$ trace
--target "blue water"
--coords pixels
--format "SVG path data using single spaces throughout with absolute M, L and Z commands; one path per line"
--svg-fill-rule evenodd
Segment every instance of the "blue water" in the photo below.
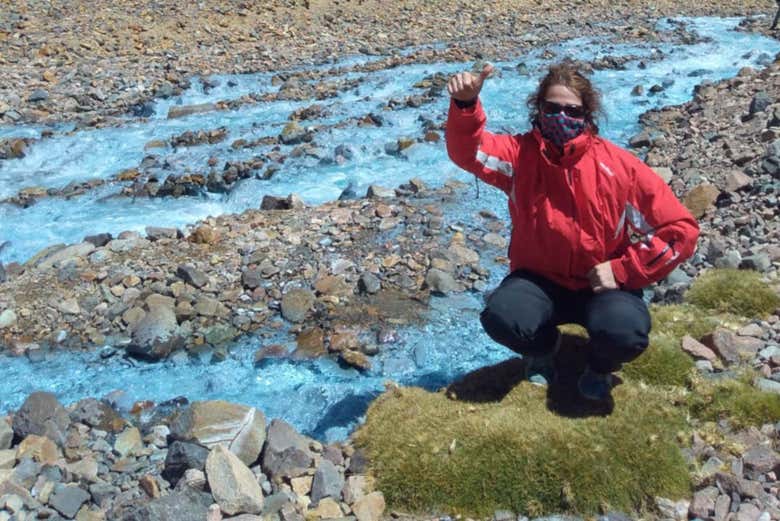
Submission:
M 492 343 L 478 327 L 477 311 L 481 306 L 480 294 L 436 299 L 425 326 L 399 330 L 401 342 L 383 347 L 368 375 L 342 368 L 333 360 L 302 361 L 272 360 L 255 369 L 252 355 L 262 344 L 253 336 L 233 345 L 229 359 L 217 365 L 204 361 L 151 364 L 126 361 L 117 356 L 103 361 L 98 354 L 58 354 L 34 364 L 24 359 L 2 359 L 6 376 L 0 384 L 3 408 L 15 408 L 32 389 L 50 389 L 67 402 L 121 388 L 133 399 L 165 400 L 182 394 L 191 400 L 219 398 L 255 405 L 272 417 L 283 417 L 305 432 L 327 440 L 344 438 L 387 379 L 434 389 L 473 369 L 505 359 L 512 353 Z M 51 243 L 72 243 L 93 232 L 143 231 L 146 225 L 183 226 L 205 217 L 255 208 L 264 194 L 285 195 L 295 191 L 310 205 L 332 200 L 351 182 L 360 194 L 371 183 L 394 187 L 417 175 L 433 186 L 452 178 L 471 183 L 473 178 L 449 163 L 443 144 L 417 143 L 401 158 L 386 155 L 384 145 L 400 138 L 422 136 L 421 116 L 441 123 L 446 118 L 446 97 L 417 109 L 383 110 L 388 101 L 424 92 L 411 86 L 434 72 L 453 73 L 473 64 L 438 63 L 409 65 L 371 73 L 348 73 L 349 78 L 364 77 L 364 83 L 329 100 L 315 101 L 328 109 L 327 117 L 303 125 L 331 124 L 374 111 L 387 121 L 381 128 L 349 127 L 323 130 L 315 136 L 315 144 L 328 156 L 337 145 L 348 144 L 355 156 L 343 165 L 322 165 L 312 158 L 289 159 L 272 180 L 244 180 L 230 195 L 172 199 L 139 199 L 111 198 L 120 188 L 112 182 L 86 195 L 67 200 L 52 197 L 26 209 L 0 203 L 0 243 L 11 242 L 0 254 L 1 261 L 22 261 Z M 316 102 L 271 102 L 172 120 L 164 118 L 170 106 L 235 99 L 249 93 L 273 93 L 269 74 L 212 76 L 216 87 L 206 92 L 197 80 L 181 97 L 155 102 L 155 115 L 145 121 L 129 118 L 121 127 L 70 132 L 70 128 L 55 129 L 55 135 L 34 144 L 24 159 L 0 162 L 0 200 L 27 186 L 63 187 L 70 182 L 96 178 L 109 179 L 123 169 L 137 166 L 147 153 L 143 146 L 153 139 L 166 139 L 186 131 L 228 127 L 230 136 L 223 143 L 163 151 L 178 171 L 204 171 L 209 156 L 223 161 L 248 158 L 268 148 L 234 151 L 229 146 L 235 139 L 279 135 L 291 112 Z M 689 27 L 708 39 L 695 45 L 621 44 L 595 39 L 577 39 L 549 47 L 558 55 L 588 60 L 608 55 L 641 57 L 647 67 L 640 68 L 639 59 L 626 64 L 626 70 L 595 71 L 593 82 L 605 93 L 604 105 L 609 118 L 602 122 L 602 134 L 623 145 L 638 129 L 638 116 L 646 110 L 687 101 L 695 84 L 733 76 L 741 67 L 766 65 L 780 49 L 778 41 L 734 30 L 739 19 L 685 19 Z M 545 49 L 538 49 L 519 59 L 495 64 L 500 73 L 487 82 L 482 95 L 492 131 L 527 131 L 525 100 L 550 62 L 539 57 Z M 479 200 L 471 188 L 445 216 L 450 221 L 469 221 L 478 210 L 487 209 L 507 219 L 505 196 L 483 185 Z M 629 93 L 639 83 L 647 90 L 654 84 L 667 84 L 666 90 L 656 95 L 635 97 Z M 41 127 L 0 128 L 0 136 L 16 135 L 39 136 Z M 498 282 L 503 268 L 495 268 L 491 282 Z M 524 63 L 529 73 L 520 73 L 516 65 Z

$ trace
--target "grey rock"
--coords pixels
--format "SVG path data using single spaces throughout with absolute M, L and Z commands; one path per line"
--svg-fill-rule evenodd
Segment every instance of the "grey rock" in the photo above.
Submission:
M 358 281 L 358 288 L 360 292 L 365 293 L 373 294 L 378 292 L 381 288 L 381 283 L 379 279 L 373 274 L 368 272 L 363 272 Z
M 725 183 L 725 187 L 728 192 L 735 192 L 750 187 L 752 183 L 752 178 L 740 170 L 733 170 L 726 176 Z
M 35 89 L 30 95 L 27 100 L 29 102 L 36 102 L 45 101 L 49 98 L 49 94 L 46 90 L 42 89 Z
M 266 444 L 262 456 L 262 470 L 272 480 L 277 477 L 297 477 L 304 474 L 313 463 L 313 455 L 310 450 L 310 440 L 298 433 L 288 424 L 282 420 L 274 419 L 268 427 Z
M 463 291 L 463 287 L 454 279 L 452 275 L 444 271 L 433 268 L 428 271 L 425 280 L 427 285 L 432 292 L 439 293 L 445 295 L 452 293 Z
M 216 105 L 209 103 L 200 104 L 185 106 L 174 106 L 170 107 L 167 115 L 168 119 L 171 119 L 183 117 L 190 115 L 195 114 L 213 111 L 217 109 Z
M 255 476 L 249 468 L 234 454 L 224 446 L 219 445 L 210 451 L 206 464 L 206 472 L 210 489 L 214 498 L 224 513 L 231 515 L 246 513 L 255 514 L 262 512 L 263 506 L 263 494 Z
M 17 315 L 13 309 L 6 309 L 0 313 L 0 329 L 4 329 L 12 326 L 16 324 L 17 320 Z
M 713 521 L 725 521 L 726 518 L 730 510 L 731 499 L 728 495 L 722 494 L 716 499 L 714 512 Z
M 10 449 L 12 443 L 13 437 L 13 430 L 9 424 L 4 419 L 0 418 L 0 450 L 5 450 Z
M 369 198 L 390 198 L 395 197 L 395 190 L 387 188 L 377 185 L 372 184 L 368 187 L 366 196 Z
M 295 498 L 288 492 L 283 491 L 278 493 L 266 496 L 264 500 L 262 515 L 265 516 L 276 514 L 282 510 L 285 506 L 294 502 Z
M 771 268 L 772 264 L 771 260 L 768 254 L 764 253 L 760 253 L 758 254 L 744 257 L 740 265 L 741 268 L 755 270 L 761 272 L 766 272 Z
M 736 517 L 736 521 L 757 521 L 761 513 L 758 507 L 750 503 L 742 503 L 737 513 Z
M 90 494 L 86 491 L 75 485 L 71 485 L 57 484 L 54 489 L 54 492 L 49 501 L 49 505 L 59 512 L 59 513 L 68 518 L 74 518 L 76 514 L 84 503 L 90 499 Z
M 254 289 L 262 285 L 263 276 L 262 275 L 262 271 L 259 269 L 250 269 L 245 270 L 242 274 L 242 283 L 245 288 Z
M 24 438 L 31 434 L 48 437 L 53 441 L 61 445 L 64 441 L 66 432 L 70 421 L 68 413 L 65 408 L 61 405 L 54 394 L 46 392 L 35 392 L 29 395 L 13 419 L 13 431 L 20 438 Z
M 181 279 L 195 287 L 200 289 L 208 284 L 208 277 L 205 273 L 190 265 L 182 265 L 177 268 L 177 274 Z
M 507 510 L 495 510 L 493 517 L 493 521 L 516 521 L 517 518 L 515 513 L 511 511 Z
M 152 501 L 141 500 L 135 509 L 122 515 L 117 521 L 184 521 L 203 520 L 207 518 L 209 506 L 214 502 L 210 494 L 197 491 L 187 487 L 182 490 Z M 116 518 L 108 515 L 109 520 Z
M 748 450 L 743 456 L 743 463 L 748 474 L 757 477 L 761 474 L 780 471 L 780 455 L 769 447 L 761 446 L 757 446 Z
M 343 454 L 340 448 L 336 446 L 332 445 L 328 445 L 324 447 L 322 457 L 335 465 L 343 465 L 344 463 Z
M 65 247 L 56 251 L 40 260 L 36 265 L 42 269 L 48 269 L 57 265 L 69 259 L 80 257 L 84 257 L 94 251 L 95 247 L 92 243 L 86 242 L 81 243 Z
M 72 422 L 82 423 L 91 427 L 95 427 L 104 430 L 108 430 L 108 423 L 114 419 L 118 419 L 118 414 L 107 404 L 93 398 L 87 398 L 81 400 L 74 405 L 70 413 L 70 418 Z
M 151 226 L 147 226 L 145 231 L 147 236 L 150 240 L 155 241 L 162 239 L 175 239 L 183 237 L 182 232 L 176 228 L 170 228 Z
M 689 514 L 694 517 L 705 519 L 710 517 L 714 514 L 715 508 L 715 503 L 719 495 L 719 490 L 713 486 L 709 486 L 695 493 L 689 509 Z
M 33 486 L 41 472 L 42 466 L 29 457 L 25 457 L 19 461 L 15 468 L 14 467 L 12 478 L 14 482 L 28 489 L 29 489 Z
M 109 243 L 113 238 L 110 233 L 100 233 L 102 234 L 91 235 L 84 238 L 84 242 L 88 242 L 92 244 L 97 248 L 103 247 Z
M 735 269 L 739 267 L 742 261 L 742 256 L 738 251 L 734 250 L 727 250 L 721 258 L 715 259 L 713 263 L 716 267 L 721 268 L 730 268 Z
M 103 505 L 104 501 L 112 499 L 122 491 L 119 487 L 106 483 L 94 483 L 89 486 L 89 492 L 95 504 L 99 506 Z
M 170 446 L 167 453 L 163 470 L 161 475 L 174 487 L 184 474 L 187 469 L 191 469 L 204 470 L 206 459 L 209 453 L 208 449 L 200 445 L 193 443 L 178 441 L 174 441 Z
M 756 381 L 756 387 L 763 391 L 774 393 L 780 395 L 780 382 L 765 378 L 758 378 Z
M 752 115 L 756 114 L 756 113 L 765 111 L 773 102 L 773 101 L 769 94 L 763 91 L 760 91 L 755 94 L 750 103 L 749 108 L 749 114 Z
M 180 334 L 174 310 L 162 305 L 152 307 L 133 329 L 131 337 L 133 341 L 125 348 L 129 354 L 143 359 L 158 360 L 165 358 L 172 352 L 183 345 L 183 339 Z
M 2 262 L 0 262 L 0 283 L 3 283 L 7 281 L 7 275 L 6 271 Z
M 313 479 L 311 493 L 312 503 L 316 505 L 322 498 L 331 497 L 338 501 L 341 497 L 341 492 L 344 486 L 344 478 L 333 463 L 326 459 L 322 459 Z
M 360 474 L 365 474 L 368 469 L 368 460 L 365 453 L 363 449 L 357 449 L 353 454 L 350 459 L 350 463 L 348 469 L 349 474 L 353 475 Z

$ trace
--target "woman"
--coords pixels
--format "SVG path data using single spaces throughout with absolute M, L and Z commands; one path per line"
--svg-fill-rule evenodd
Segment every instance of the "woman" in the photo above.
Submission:
M 507 194 L 512 227 L 509 251 L 510 273 L 488 299 L 480 321 L 491 338 L 528 358 L 528 377 L 541 384 L 553 377 L 553 358 L 561 342 L 557 324 L 573 322 L 583 325 L 589 333 L 591 348 L 587 368 L 578 380 L 579 391 L 586 399 L 599 400 L 609 399 L 612 382 L 611 373 L 640 355 L 647 346 L 651 320 L 640 289 L 667 276 L 675 267 L 693 254 L 699 230 L 695 219 L 677 199 L 665 182 L 637 157 L 599 136 L 597 122 L 601 98 L 589 80 L 570 64 L 554 65 L 528 100 L 532 131 L 518 135 L 496 135 L 485 130 L 486 118 L 478 96 L 493 68 L 487 64 L 479 76 L 466 72 L 454 75 L 447 84 L 451 99 L 446 133 L 448 154 L 456 164 Z

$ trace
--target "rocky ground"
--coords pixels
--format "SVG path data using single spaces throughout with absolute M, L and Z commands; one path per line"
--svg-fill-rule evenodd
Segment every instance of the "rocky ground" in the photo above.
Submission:
M 386 507 L 382 493 L 374 490 L 372 478 L 367 474 L 366 458 L 350 444 L 324 445 L 300 434 L 283 421 L 274 420 L 267 424 L 262 412 L 246 406 L 217 401 L 188 403 L 181 400 L 151 408 L 146 404 L 126 404 L 120 392 L 99 400 L 87 398 L 65 408 L 49 393 L 33 393 L 12 417 L 0 419 L 0 520 L 24 521 L 33 519 L 95 521 L 105 520 L 140 521 L 219 521 L 226 518 L 244 521 L 276 520 L 290 521 L 347 518 L 359 521 L 379 521 Z M 128 421 L 119 414 L 130 414 Z
M 448 2 L 356 0 L 329 2 L 318 0 L 296 0 L 251 2 L 206 0 L 194 6 L 167 0 L 157 2 L 135 1 L 118 4 L 104 0 L 93 2 L 45 2 L 28 0 L 4 5 L 0 29 L 0 122 L 9 123 L 74 119 L 94 124 L 109 114 L 143 113 L 143 102 L 154 96 L 171 96 L 185 87 L 192 75 L 273 70 L 355 54 L 392 54 L 399 48 L 444 42 L 448 47 L 430 59 L 493 59 L 556 39 L 604 33 L 604 23 L 619 38 L 654 38 L 653 23 L 663 15 L 744 15 L 752 13 L 772 14 L 775 4 L 767 0 L 747 0 L 738 4 L 716 0 L 680 3 L 666 0 L 652 3 L 627 0 L 616 2 L 568 0 L 548 5 L 534 2 L 501 0 L 478 6 L 462 0 Z

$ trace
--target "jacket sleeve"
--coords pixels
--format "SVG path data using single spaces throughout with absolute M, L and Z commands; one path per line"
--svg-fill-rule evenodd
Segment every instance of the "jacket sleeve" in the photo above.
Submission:
M 509 193 L 512 185 L 513 163 L 519 152 L 519 142 L 511 135 L 496 135 L 485 130 L 486 118 L 483 108 L 479 99 L 472 107 L 460 108 L 451 99 L 446 129 L 446 143 L 449 156 L 456 165 L 472 173 L 485 182 Z
M 676 197 L 668 185 L 644 163 L 630 153 L 626 166 L 633 170 L 633 184 L 618 230 L 625 225 L 630 226 L 642 239 L 629 246 L 622 256 L 610 261 L 616 281 L 625 289 L 640 289 L 664 278 L 694 253 L 700 229 L 695 219 Z

